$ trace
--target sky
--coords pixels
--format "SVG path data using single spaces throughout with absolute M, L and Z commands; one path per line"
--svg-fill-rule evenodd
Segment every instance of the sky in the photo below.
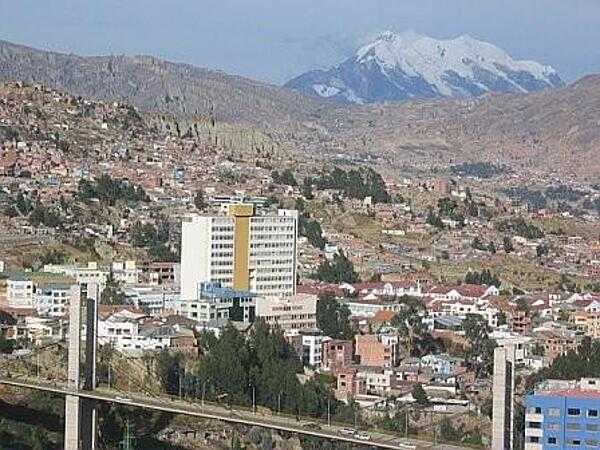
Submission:
M 590 73 L 600 73 L 600 0 L 49 0 L 0 0 L 0 39 L 44 49 L 85 55 L 114 54 L 150 54 L 174 61 L 188 63 L 279 84 L 307 70 L 327 67 L 340 62 L 371 37 L 385 30 L 400 31 L 411 30 L 437 38 L 449 38 L 467 34 L 500 46 L 519 59 L 530 59 L 554 66 L 565 80 L 571 81 Z

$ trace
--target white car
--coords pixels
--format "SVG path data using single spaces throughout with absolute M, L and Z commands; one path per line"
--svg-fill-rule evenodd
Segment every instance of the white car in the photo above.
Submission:
M 116 396 L 115 399 L 116 401 L 125 402 L 131 402 L 132 400 L 131 398 Z
M 355 434 L 355 437 L 360 440 L 369 441 L 371 440 L 371 436 L 368 434 L 363 432 L 359 432 Z
M 340 430 L 339 433 L 343 435 L 353 436 L 356 432 L 356 430 L 349 428 L 344 428 Z

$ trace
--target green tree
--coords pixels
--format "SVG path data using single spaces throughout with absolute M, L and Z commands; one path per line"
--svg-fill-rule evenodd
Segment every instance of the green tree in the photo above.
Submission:
M 425 313 L 425 308 L 423 304 L 419 299 L 413 297 L 405 296 L 400 299 L 403 304 L 403 308 L 395 315 L 390 324 L 397 329 L 400 335 L 405 337 L 408 350 L 411 355 L 419 356 L 425 348 L 423 344 L 427 342 L 427 328 L 423 323 L 423 317 Z
M 155 358 L 155 369 L 158 379 L 166 393 L 173 395 L 178 395 L 180 388 L 180 384 L 182 380 L 184 371 L 183 355 L 180 353 L 171 352 L 166 349 L 162 349 Z
M 274 182 L 278 184 L 286 185 L 291 186 L 297 186 L 298 184 L 293 173 L 290 169 L 286 169 L 281 172 L 273 171 L 271 175 Z
M 426 220 L 426 223 L 438 229 L 444 229 L 444 225 L 440 217 L 437 215 L 431 210 L 429 210 Z
M 306 237 L 309 243 L 314 247 L 323 250 L 327 242 L 322 234 L 322 229 L 320 225 L 316 220 L 312 220 L 308 219 L 305 215 L 301 215 L 299 221 L 299 233 L 301 236 Z
M 111 277 L 108 279 L 104 289 L 103 289 L 100 302 L 105 305 L 124 305 L 126 301 L 126 296 L 121 288 L 120 284 Z
M 491 273 L 489 269 L 485 269 L 481 271 L 483 272 L 470 271 L 466 274 L 465 279 L 465 283 L 471 284 L 492 285 L 498 288 L 501 286 L 501 282 L 499 278 Z
M 488 249 L 488 247 L 487 246 L 483 244 L 480 237 L 476 236 L 472 242 L 471 245 L 472 248 L 478 250 L 483 251 L 487 251 Z
M 316 278 L 321 281 L 331 283 L 355 283 L 359 281 L 359 275 L 355 272 L 353 263 L 346 257 L 342 251 L 338 251 L 340 252 L 334 256 L 332 262 L 326 261 L 322 262 L 317 269 Z
M 542 258 L 540 257 L 547 256 L 549 252 L 547 245 L 541 244 L 536 247 L 536 251 L 537 257 Z
M 0 353 L 4 354 L 8 354 L 12 353 L 15 347 L 15 342 L 12 340 L 7 339 L 4 333 L 4 331 L 0 330 Z
M 207 206 L 207 204 L 205 200 L 203 191 L 199 189 L 194 197 L 194 204 L 196 208 L 200 211 L 204 210 Z
M 429 399 L 425 391 L 420 383 L 416 383 L 413 387 L 412 391 L 412 395 L 418 405 L 422 406 L 426 406 L 429 405 Z
M 317 326 L 325 335 L 335 339 L 353 339 L 355 333 L 351 326 L 349 319 L 350 317 L 350 312 L 347 306 L 340 303 L 332 293 L 328 292 L 319 295 L 316 312 Z
M 446 442 L 460 442 L 463 435 L 461 431 L 455 428 L 450 420 L 445 416 L 440 423 L 439 428 L 440 426 L 439 434 L 442 440 Z
M 315 197 L 314 196 L 312 189 L 312 180 L 309 176 L 303 179 L 302 192 L 303 197 L 307 200 L 311 200 Z
M 465 333 L 465 337 L 469 344 L 465 355 L 468 365 L 474 369 L 478 377 L 485 377 L 491 374 L 493 367 L 493 353 L 496 346 L 496 342 L 489 338 L 489 328 L 487 322 L 482 316 L 475 314 L 468 314 L 461 324 Z
M 503 246 L 505 253 L 507 253 L 508 254 L 513 252 L 514 251 L 514 247 L 512 243 L 512 239 L 508 236 L 504 236 L 503 241 Z
M 249 400 L 248 388 L 250 380 L 251 364 L 250 355 L 247 343 L 243 335 L 232 326 L 228 325 L 222 331 L 219 339 L 211 350 L 202 360 L 198 373 L 201 380 L 209 380 L 207 389 L 215 394 L 225 394 L 228 404 L 248 404 Z

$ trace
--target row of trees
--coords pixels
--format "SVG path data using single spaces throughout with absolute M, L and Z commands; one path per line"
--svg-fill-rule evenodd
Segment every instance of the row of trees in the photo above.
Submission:
M 202 354 L 191 369 L 185 370 L 185 361 L 181 355 L 163 352 L 156 359 L 158 376 L 164 388 L 168 393 L 176 395 L 180 392 L 187 396 L 199 398 L 203 396 L 208 400 L 251 406 L 255 400 L 256 405 L 267 407 L 274 411 L 279 411 L 300 415 L 310 415 L 316 417 L 326 417 L 329 403 L 331 414 L 341 416 L 347 415 L 346 406 L 334 400 L 331 380 L 324 377 L 317 377 L 303 384 L 299 380 L 298 376 L 302 371 L 302 364 L 296 353 L 284 337 L 283 332 L 277 328 L 272 329 L 262 321 L 257 321 L 248 339 L 232 326 L 225 327 L 218 338 L 210 332 L 203 332 L 199 338 L 202 349 Z
M 492 285 L 498 288 L 502 285 L 501 281 L 497 275 L 492 273 L 489 269 L 484 269 L 480 272 L 474 271 L 470 271 L 466 274 L 465 279 L 465 283 L 469 284 L 488 285 Z
M 109 175 L 103 174 L 97 180 L 93 181 L 84 179 L 80 180 L 78 187 L 78 197 L 83 200 L 97 199 L 101 202 L 112 206 L 119 200 L 134 202 L 147 202 L 149 199 L 145 191 L 140 187 L 121 180 L 112 179 Z
M 361 280 L 360 279 L 354 268 L 353 263 L 346 257 L 342 251 L 339 251 L 333 258 L 331 262 L 326 260 L 321 263 L 317 269 L 317 271 L 314 275 L 315 278 L 321 281 L 331 283 L 355 283 Z
M 561 379 L 568 380 L 579 379 L 585 377 L 590 377 L 595 378 L 600 377 L 600 340 L 593 340 L 586 336 L 582 341 L 577 350 L 572 350 L 563 355 L 557 357 L 550 366 L 532 375 L 528 378 L 526 383 L 528 388 L 532 388 L 540 381 L 547 379 Z
M 170 236 L 168 223 L 164 222 L 160 222 L 157 226 L 147 223 L 145 224 L 138 222 L 133 225 L 130 233 L 131 237 L 131 242 L 134 247 L 142 248 L 146 248 L 151 258 L 156 261 L 166 261 L 175 262 L 179 260 L 179 255 L 170 248 L 169 244 L 170 240 Z
M 308 242 L 314 247 L 323 250 L 327 242 L 323 236 L 323 232 L 321 226 L 318 221 L 309 218 L 306 214 L 302 214 L 299 218 L 298 226 L 299 230 L 299 235 L 307 238 Z
M 371 197 L 375 203 L 386 203 L 392 201 L 381 175 L 371 168 L 353 169 L 346 171 L 336 166 L 331 172 L 324 173 L 317 177 L 310 179 L 309 184 L 313 185 L 320 190 L 331 189 L 341 191 L 347 197 L 361 200 L 367 197 Z
M 510 232 L 522 237 L 529 239 L 539 239 L 544 237 L 544 232 L 539 228 L 533 224 L 528 223 L 521 217 L 514 219 L 509 219 L 503 220 L 497 223 L 496 227 L 499 231 L 504 232 Z

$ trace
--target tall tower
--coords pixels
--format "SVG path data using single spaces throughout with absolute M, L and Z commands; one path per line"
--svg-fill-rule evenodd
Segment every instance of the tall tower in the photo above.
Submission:
M 82 288 L 76 284 L 72 285 L 70 291 L 69 316 L 68 367 L 68 388 L 74 390 L 94 390 L 96 386 L 96 360 L 97 338 L 97 326 L 99 291 L 98 285 L 89 282 L 83 294 L 86 300 L 82 302 Z M 93 400 L 86 400 L 74 395 L 67 395 L 65 402 L 65 450 L 94 450 L 96 445 L 96 409 Z M 82 351 L 81 347 L 83 304 L 85 304 L 86 322 L 86 336 L 84 374 L 83 379 L 81 375 Z
M 69 331 L 68 354 L 67 383 L 69 389 L 76 390 L 80 390 L 81 330 L 81 304 L 80 287 L 76 284 L 71 286 L 69 304 Z M 80 446 L 80 397 L 67 394 L 65 401 L 65 450 L 79 450 Z
M 515 386 L 514 375 L 515 349 L 512 345 L 505 347 L 497 347 L 494 351 L 493 395 L 492 439 L 492 450 L 512 450 L 513 446 L 514 428 L 514 390 Z

